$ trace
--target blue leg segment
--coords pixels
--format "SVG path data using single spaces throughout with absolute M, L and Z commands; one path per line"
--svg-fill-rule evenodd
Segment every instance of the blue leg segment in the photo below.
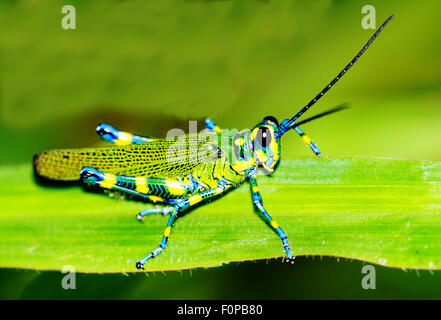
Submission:
M 278 235 L 282 241 L 283 247 L 286 253 L 287 260 L 286 261 L 290 264 L 294 264 L 295 256 L 291 252 L 291 248 L 286 234 L 278 224 L 267 212 L 263 206 L 263 201 L 257 185 L 256 176 L 252 175 L 250 178 L 250 183 L 252 192 L 253 202 L 255 206 L 262 214 L 267 222 Z
M 214 131 L 220 133 L 221 131 L 220 127 L 218 127 L 212 119 L 208 118 L 205 120 L 206 128 L 207 130 Z
M 311 149 L 317 156 L 322 156 L 320 149 L 317 146 L 302 130 L 300 127 L 295 127 L 294 129 L 300 136 L 304 141 Z
M 135 135 L 130 133 L 118 130 L 109 124 L 101 123 L 96 129 L 99 136 L 104 140 L 117 145 L 123 145 L 136 144 L 146 142 L 153 140 L 151 138 Z

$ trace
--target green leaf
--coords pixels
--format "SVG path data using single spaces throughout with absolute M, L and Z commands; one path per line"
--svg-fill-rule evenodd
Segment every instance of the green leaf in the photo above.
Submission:
M 441 162 L 368 158 L 324 158 L 283 160 L 273 177 L 259 177 L 259 184 L 266 209 L 287 233 L 292 247 L 297 255 L 324 255 L 353 258 L 392 267 L 434 269 L 441 269 Z M 161 239 L 167 218 L 159 214 L 146 217 L 142 223 L 135 220 L 135 215 L 141 210 L 155 205 L 84 191 L 80 186 L 58 187 L 37 185 L 32 176 L 32 167 L 23 165 L 0 168 L 0 201 L 2 208 L 0 215 L 0 267 L 60 270 L 65 265 L 74 266 L 78 272 L 136 272 L 135 261 L 156 248 Z M 146 271 L 170 270 L 200 267 L 213 267 L 233 261 L 273 258 L 284 256 L 280 239 L 254 211 L 248 185 L 245 184 L 220 199 L 192 210 L 176 221 L 167 249 L 162 254 L 146 263 Z

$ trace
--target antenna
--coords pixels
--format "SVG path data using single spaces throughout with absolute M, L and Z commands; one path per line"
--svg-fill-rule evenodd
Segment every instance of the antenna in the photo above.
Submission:
M 367 49 L 383 29 L 387 24 L 395 15 L 391 15 L 380 27 L 353 59 L 326 87 L 305 106 L 298 112 L 295 116 L 288 120 L 284 120 L 279 127 L 281 134 L 292 128 L 295 121 L 301 116 L 325 94 L 353 65 Z
M 343 103 L 339 105 L 321 113 L 309 118 L 303 120 L 298 122 L 293 125 L 294 128 L 309 122 L 320 118 L 343 110 L 350 108 L 348 103 Z

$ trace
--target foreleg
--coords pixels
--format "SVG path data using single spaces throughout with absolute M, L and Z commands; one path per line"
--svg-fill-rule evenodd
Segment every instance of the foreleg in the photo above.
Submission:
M 301 128 L 297 126 L 294 129 L 300 136 L 306 144 L 306 145 L 310 147 L 313 152 L 318 156 L 322 156 L 320 149 L 317 146 L 302 130 Z
M 295 259 L 295 258 L 291 252 L 291 250 L 286 233 L 282 229 L 278 224 L 267 212 L 263 206 L 263 201 L 257 184 L 256 175 L 252 175 L 250 178 L 250 182 L 252 194 L 253 202 L 255 206 L 262 214 L 266 221 L 271 227 L 278 235 L 282 241 L 283 247 L 286 253 L 287 263 L 293 264 Z

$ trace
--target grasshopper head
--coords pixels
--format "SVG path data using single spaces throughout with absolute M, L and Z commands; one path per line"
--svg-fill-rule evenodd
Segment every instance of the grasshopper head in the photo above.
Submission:
M 269 174 L 273 172 L 280 158 L 280 133 L 278 127 L 278 123 L 277 119 L 271 116 L 266 116 L 264 120 L 252 129 L 250 135 L 255 162 L 259 167 L 263 168 L 266 173 Z

